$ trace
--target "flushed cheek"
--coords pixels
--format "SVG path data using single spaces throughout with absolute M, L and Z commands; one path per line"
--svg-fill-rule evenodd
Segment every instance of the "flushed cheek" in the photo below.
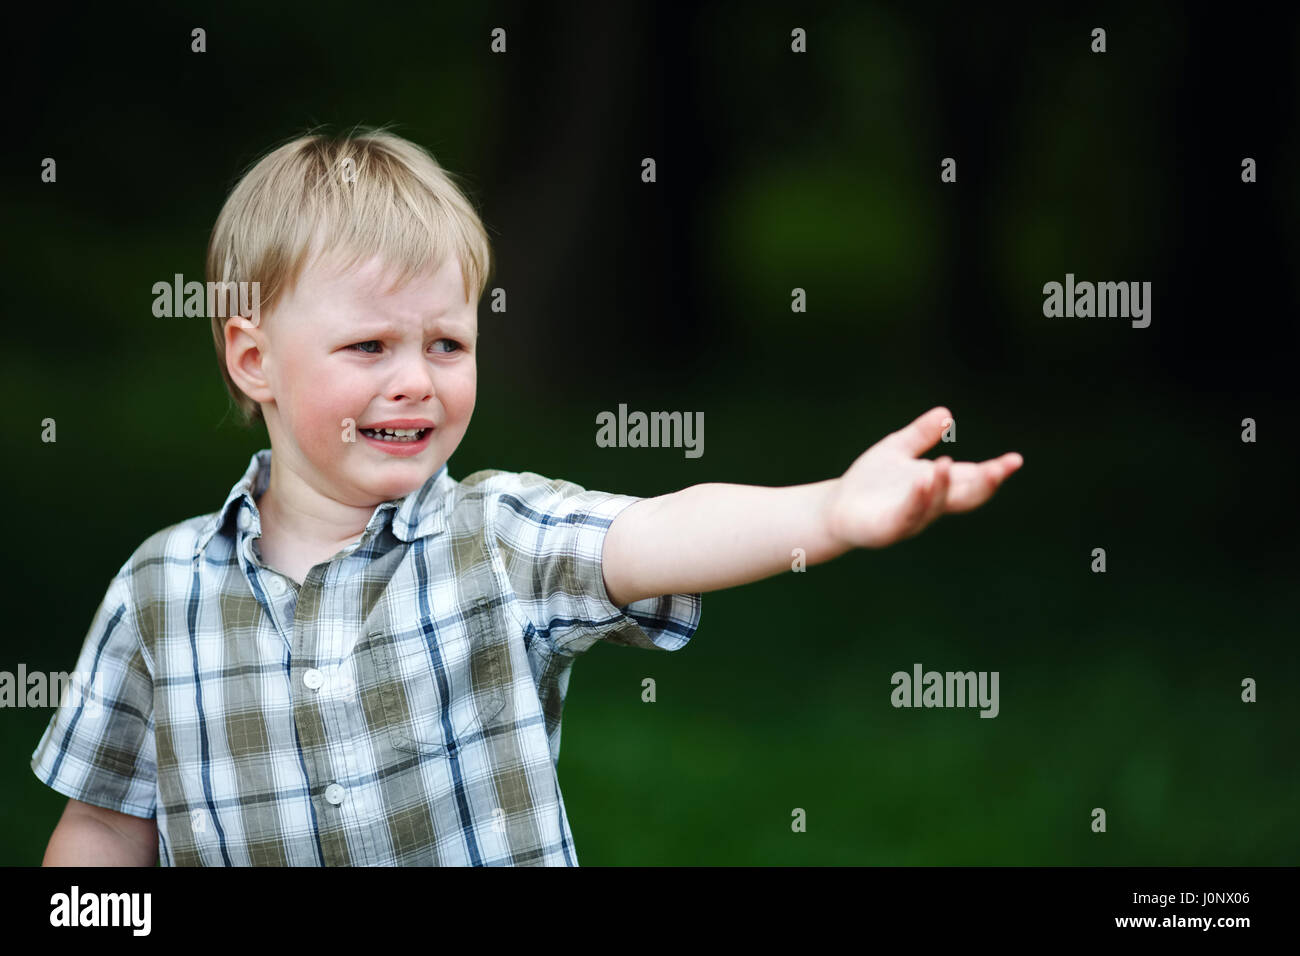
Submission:
M 360 421 L 356 417 L 363 414 L 367 404 L 363 398 L 352 399 L 346 382 L 331 381 L 329 376 L 323 375 L 315 381 L 319 383 L 312 393 L 303 396 L 304 404 L 298 417 L 299 441 L 305 451 L 318 460 L 337 460 L 344 455 L 348 447 L 349 436 L 355 436 Z
M 476 377 L 472 368 L 469 373 L 446 383 L 437 393 L 447 413 L 449 418 L 462 419 L 466 417 L 474 410 L 476 392 Z
M 297 438 L 300 446 L 308 457 L 319 463 L 337 462 L 346 452 L 349 432 L 356 432 L 343 423 L 353 413 L 338 407 L 322 407 L 318 406 L 302 419 Z
M 281 393 L 279 399 L 282 420 L 292 431 L 300 447 L 319 445 L 319 435 L 323 423 L 331 417 L 333 410 L 322 405 L 322 400 L 330 401 L 329 396 L 323 394 L 319 383 L 331 381 L 328 371 L 311 362 L 290 358 L 277 370 Z M 304 343 L 290 342 L 282 350 L 294 355 L 304 351 Z
M 351 376 L 339 373 L 335 370 L 322 370 L 322 374 L 316 379 L 314 396 L 315 410 L 312 416 L 313 430 L 322 434 L 332 434 L 335 445 L 341 445 L 344 440 L 344 434 L 354 432 L 361 423 L 374 393 L 366 389 L 365 383 L 358 382 Z

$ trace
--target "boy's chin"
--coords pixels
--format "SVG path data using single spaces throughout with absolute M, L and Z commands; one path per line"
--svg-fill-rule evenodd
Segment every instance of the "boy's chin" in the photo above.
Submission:
M 437 471 L 440 465 L 421 457 L 410 459 L 396 459 L 391 462 L 368 463 L 352 475 L 354 480 L 369 493 L 384 501 L 403 497 L 421 488 Z

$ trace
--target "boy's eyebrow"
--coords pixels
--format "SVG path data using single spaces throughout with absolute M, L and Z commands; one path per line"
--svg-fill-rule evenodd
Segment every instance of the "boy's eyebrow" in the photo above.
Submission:
M 375 338 L 398 336 L 406 331 L 386 321 L 361 319 L 346 328 L 347 334 L 360 334 Z M 477 333 L 471 323 L 441 314 L 431 319 L 426 326 L 437 330 L 450 331 L 466 336 Z

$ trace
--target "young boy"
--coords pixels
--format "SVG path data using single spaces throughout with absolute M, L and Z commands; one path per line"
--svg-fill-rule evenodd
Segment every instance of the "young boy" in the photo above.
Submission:
M 879 548 L 917 533 L 939 515 L 975 508 L 1022 462 L 1014 452 L 980 464 L 918 458 L 938 441 L 950 412 L 937 407 L 871 447 L 840 478 L 780 489 L 708 482 L 650 500 L 598 492 L 528 472 L 479 471 L 457 482 L 446 467 L 466 431 L 476 401 L 476 308 L 490 272 L 489 240 L 471 204 L 431 156 L 401 138 L 383 132 L 298 139 L 267 154 L 235 187 L 218 218 L 208 251 L 208 281 L 258 283 L 257 308 L 211 322 L 222 375 L 244 415 L 265 421 L 271 448 L 257 453 L 218 511 L 165 528 L 146 540 L 113 577 L 76 664 L 103 696 L 97 708 L 68 703 L 56 711 L 31 760 L 37 777 L 71 799 L 49 843 L 45 864 L 118 865 L 577 865 L 556 771 L 562 709 L 574 658 L 598 641 L 673 651 L 686 645 L 699 624 L 702 594 L 788 571 L 796 547 L 815 565 L 857 547 Z

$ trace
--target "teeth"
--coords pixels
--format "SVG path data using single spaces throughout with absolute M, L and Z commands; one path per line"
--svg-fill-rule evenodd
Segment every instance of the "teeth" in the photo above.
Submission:
M 362 431 L 382 440 L 393 441 L 414 441 L 427 429 L 413 428 L 402 429 L 384 428 L 382 429 L 362 429 Z

